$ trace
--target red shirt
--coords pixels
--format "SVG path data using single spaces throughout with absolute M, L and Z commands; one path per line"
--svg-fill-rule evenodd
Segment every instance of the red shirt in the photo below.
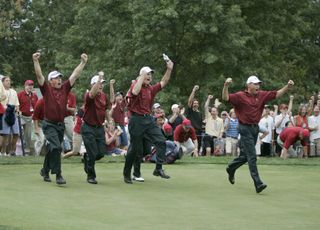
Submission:
M 108 105 L 107 100 L 106 94 L 102 93 L 104 92 L 99 92 L 94 98 L 90 98 L 89 93 L 88 91 L 85 96 L 84 113 L 83 120 L 90 125 L 95 126 L 101 126 L 104 122 L 106 113 L 107 105 Z
M 117 123 L 121 125 L 125 125 L 125 110 L 126 104 L 124 99 L 121 103 L 117 103 L 117 106 L 113 109 L 112 118 L 113 118 L 115 123 Z
M 235 111 L 240 123 L 243 124 L 258 124 L 261 118 L 264 107 L 264 106 L 267 102 L 272 100 L 276 98 L 277 91 L 258 91 L 257 95 L 252 95 L 245 91 L 241 91 L 233 94 L 229 94 L 229 101 L 234 107 Z
M 192 126 L 188 131 L 185 131 L 182 124 L 179 124 L 174 131 L 174 141 L 181 142 L 179 143 L 186 142 L 190 137 L 192 140 L 196 140 L 197 139 L 195 130 Z
M 44 118 L 44 99 L 42 98 L 38 100 L 34 108 L 33 116 L 32 119 L 35 120 L 43 120 Z
M 60 89 L 53 88 L 49 83 L 45 81 L 43 85 L 39 87 L 41 88 L 40 89 L 44 99 L 45 109 L 45 114 L 44 116 L 46 120 L 57 122 L 63 122 L 66 112 L 66 108 L 68 95 L 71 89 L 70 80 L 66 80 L 62 85 Z
M 32 116 L 36 103 L 38 100 L 37 94 L 32 92 L 28 93 L 24 90 L 20 91 L 17 96 L 20 104 L 19 108 L 22 113 L 22 115 L 30 117 L 31 116 Z
M 69 91 L 67 104 L 69 108 L 76 108 L 76 97 L 74 93 L 70 92 Z M 67 116 L 73 116 L 74 114 L 74 112 L 71 112 L 67 110 L 66 115 Z
M 300 127 L 286 127 L 280 134 L 280 138 L 284 143 L 283 147 L 287 149 L 296 142 L 296 141 L 301 140 L 299 136 L 300 132 L 302 132 L 304 129 Z M 305 146 L 308 144 L 303 140 L 302 139 L 301 143 L 304 147 Z
M 297 115 L 296 118 L 296 122 L 295 126 L 300 127 L 307 129 L 308 129 L 308 120 L 307 116 L 305 116 Z
M 81 134 L 81 126 L 83 121 L 82 118 L 76 115 L 75 123 L 73 131 L 76 133 Z
M 146 114 L 150 114 L 154 99 L 154 98 L 158 92 L 162 89 L 161 86 L 160 82 L 154 85 L 150 86 L 142 86 L 140 91 L 138 95 L 134 95 L 132 94 L 132 90 L 136 82 L 134 82 L 131 86 L 127 96 L 128 102 L 128 110 L 131 110 L 130 111 L 141 115 Z
M 115 148 L 117 147 L 116 144 L 116 140 L 114 140 L 108 145 L 106 145 L 107 151 L 111 151 Z M 106 136 L 107 134 L 108 139 L 112 137 L 114 135 L 112 135 L 108 132 L 106 132 Z

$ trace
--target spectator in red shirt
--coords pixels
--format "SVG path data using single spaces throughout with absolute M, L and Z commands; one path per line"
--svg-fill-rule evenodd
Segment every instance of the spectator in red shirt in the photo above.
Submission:
M 83 141 L 80 129 L 83 122 L 82 118 L 83 118 L 84 113 L 83 106 L 80 108 L 79 108 L 76 114 L 75 119 L 75 124 L 73 129 L 72 142 L 72 150 L 63 155 L 63 158 L 68 158 L 72 156 L 78 155 L 80 153 L 81 147 Z
M 195 129 L 191 126 L 191 121 L 187 119 L 186 119 L 184 120 L 183 120 L 182 124 L 178 125 L 174 131 L 174 141 L 177 146 L 177 147 L 182 149 L 183 154 L 190 154 L 194 153 L 194 156 L 198 156 L 198 143 Z
M 286 127 L 281 133 L 278 137 L 277 140 L 278 144 L 282 147 L 282 151 L 280 157 L 284 159 L 287 159 L 289 155 L 292 156 L 297 156 L 297 154 L 293 148 L 292 147 L 293 144 L 300 140 L 301 141 L 301 145 L 304 146 L 304 155 L 307 156 L 307 152 L 308 140 L 310 134 L 309 130 L 299 127 Z
M 34 131 L 36 139 L 35 144 L 34 142 L 35 153 L 36 155 L 40 155 L 41 152 L 45 141 L 45 139 L 44 135 L 42 131 L 41 124 L 44 118 L 44 99 L 42 98 L 40 99 L 39 99 L 35 105 L 33 114 L 32 118 L 34 125 Z
M 248 162 L 250 172 L 257 193 L 259 193 L 265 189 L 268 186 L 261 181 L 256 164 L 256 152 L 255 147 L 258 136 L 259 130 L 258 124 L 261 118 L 264 107 L 267 102 L 279 97 L 288 91 L 289 87 L 294 84 L 292 80 L 289 80 L 288 84 L 278 91 L 264 91 L 260 90 L 261 81 L 255 76 L 251 76 L 247 79 L 245 91 L 229 94 L 228 89 L 233 79 L 229 78 L 225 81 L 222 93 L 222 99 L 229 102 L 233 105 L 239 121 L 239 132 L 241 136 L 240 141 L 240 155 L 231 162 L 226 169 L 229 177 L 229 181 L 231 184 L 235 184 L 234 174 L 239 167 Z
M 26 80 L 24 84 L 25 89 L 21 91 L 18 93 L 18 97 L 20 105 L 21 119 L 21 123 L 23 127 L 23 137 L 25 145 L 25 154 L 28 155 L 31 153 L 30 149 L 31 145 L 32 123 L 32 117 L 34 110 L 36 104 L 38 100 L 37 94 L 33 91 L 34 82 L 31 80 Z
M 75 69 L 67 81 L 62 82 L 62 74 L 57 71 L 50 72 L 48 76 L 48 83 L 45 79 L 42 73 L 39 61 L 40 57 L 40 53 L 33 53 L 33 59 L 35 71 L 38 83 L 39 86 L 44 99 L 45 108 L 44 115 L 44 119 L 42 127 L 44 134 L 47 140 L 47 149 L 48 151 L 45 157 L 44 163 L 40 173 L 45 182 L 52 182 L 49 176 L 49 172 L 56 175 L 56 183 L 59 185 L 67 183 L 62 176 L 61 171 L 61 153 L 62 149 L 61 146 L 63 139 L 65 127 L 64 124 L 64 119 L 66 112 L 68 95 L 76 80 L 80 75 L 86 63 L 88 58 L 86 54 L 81 54 L 81 62 Z

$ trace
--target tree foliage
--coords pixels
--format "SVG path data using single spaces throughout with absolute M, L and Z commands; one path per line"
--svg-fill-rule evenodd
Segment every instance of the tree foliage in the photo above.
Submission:
M 246 77 L 255 74 L 264 81 L 264 88 L 273 89 L 283 86 L 289 79 L 293 79 L 297 86 L 294 92 L 301 102 L 319 88 L 320 2 L 312 0 L 300 1 L 267 0 L 255 1 L 243 0 L 239 1 L 221 0 L 214 1 L 206 0 L 193 1 L 181 0 L 132 0 L 128 1 L 108 0 L 48 0 L 18 1 L 11 0 L 1 2 L 0 36 L 2 51 L 0 55 L 0 73 L 12 74 L 19 83 L 33 75 L 31 55 L 35 50 L 40 49 L 42 54 L 41 62 L 44 74 L 56 67 L 68 76 L 79 62 L 81 53 L 86 52 L 89 56 L 89 61 L 76 87 L 79 99 L 87 86 L 90 78 L 100 70 L 105 70 L 107 79 L 116 78 L 116 90 L 127 91 L 132 79 L 136 78 L 141 67 L 147 65 L 155 69 L 155 81 L 160 80 L 165 70 L 165 65 L 161 57 L 162 53 L 168 54 L 175 63 L 173 76 L 164 93 L 159 94 L 157 99 L 160 103 L 168 105 L 178 102 L 186 105 L 187 97 L 195 84 L 200 85 L 199 99 L 203 102 L 208 93 L 220 97 L 222 85 L 226 77 L 232 77 L 234 81 L 231 91 L 242 90 Z

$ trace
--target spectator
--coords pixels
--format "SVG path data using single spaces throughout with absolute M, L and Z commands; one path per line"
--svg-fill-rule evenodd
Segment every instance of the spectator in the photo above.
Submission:
M 198 156 L 198 144 L 195 130 L 192 126 L 190 120 L 186 119 L 181 124 L 177 126 L 176 130 L 174 130 L 174 141 L 176 145 L 177 145 L 179 149 L 182 148 L 183 155 L 184 154 L 189 155 L 193 153 L 193 156 Z
M 33 90 L 34 82 L 31 80 L 26 80 L 24 84 L 24 90 L 23 90 L 18 93 L 18 97 L 20 106 L 21 118 L 21 124 L 23 127 L 23 137 L 25 145 L 25 154 L 30 156 L 31 152 L 31 146 L 32 124 L 32 117 L 36 103 L 38 99 L 37 95 Z
M 264 108 L 263 116 L 260 121 L 259 123 L 259 127 L 262 127 L 268 131 L 268 134 L 263 137 L 263 139 L 261 135 L 259 138 L 259 141 L 261 141 L 260 152 L 261 152 L 260 156 L 271 157 L 272 151 L 272 141 L 273 137 L 272 136 L 274 127 L 274 123 L 273 118 L 268 114 L 270 113 L 270 109 L 269 105 L 265 105 L 265 110 Z
M 295 126 L 305 128 L 303 129 L 308 129 L 308 122 L 307 109 L 307 105 L 303 104 L 302 103 L 299 107 L 299 110 L 298 115 L 294 116 L 294 124 Z
M 202 114 L 199 109 L 199 101 L 195 97 L 196 92 L 199 90 L 199 86 L 197 85 L 195 85 L 189 97 L 188 102 L 188 107 L 186 113 L 186 118 L 190 120 L 193 128 L 195 129 L 197 137 L 198 145 L 198 150 L 199 154 L 201 154 L 200 149 L 202 145 L 202 123 L 203 119 Z
M 65 137 L 65 141 L 68 141 L 67 146 L 70 146 L 70 143 L 72 143 L 73 137 L 74 121 L 74 117 L 76 110 L 76 95 L 72 92 L 70 91 L 68 95 L 67 101 L 66 114 L 65 118 L 64 119 L 65 129 L 64 133 Z M 72 149 L 72 145 L 71 148 L 68 149 L 65 147 L 64 151 L 67 152 L 71 150 Z
M 113 104 L 110 111 L 110 115 L 114 121 L 115 122 L 115 126 L 118 127 L 119 126 L 122 130 L 121 134 L 120 135 L 120 148 L 126 150 L 128 149 L 128 138 L 125 127 L 125 120 L 126 102 L 123 97 L 123 93 L 122 92 L 118 92 L 114 95 L 111 93 L 114 92 L 114 86 L 115 80 L 113 79 L 111 80 L 110 81 L 110 102 Z
M 173 104 L 171 107 L 172 114 L 173 115 L 169 116 L 168 122 L 172 127 L 174 131 L 176 127 L 182 123 L 182 121 L 186 119 L 186 118 L 183 113 L 184 110 L 181 110 L 178 104 Z
M 75 124 L 73 129 L 72 142 L 72 150 L 68 152 L 63 155 L 63 158 L 68 158 L 72 156 L 78 155 L 80 153 L 81 147 L 83 141 L 81 133 L 81 126 L 83 122 L 82 117 L 83 119 L 84 111 L 84 106 L 80 107 L 82 108 L 79 108 L 75 116 Z
M 308 118 L 308 122 L 310 133 L 310 156 L 314 156 L 315 155 L 320 156 L 320 121 L 319 110 L 319 106 L 315 106 L 313 111 L 314 113 L 313 115 Z
M 308 130 L 300 127 L 289 127 L 284 129 L 278 137 L 277 141 L 278 143 L 282 148 L 281 156 L 284 160 L 288 158 L 288 156 L 294 157 L 298 156 L 298 154 L 292 147 L 293 144 L 300 140 L 302 145 L 304 146 L 303 150 L 303 154 L 306 158 L 307 156 L 307 147 L 308 141 L 310 134 Z
M 230 116 L 229 114 L 225 120 L 224 125 L 224 126 L 226 134 L 226 154 L 228 155 L 237 156 L 238 154 L 238 150 L 237 152 L 238 146 L 238 142 L 239 132 L 238 130 L 239 122 L 238 120 L 235 112 L 234 109 L 231 109 L 230 112 Z
M 209 107 L 210 102 L 213 97 L 214 96 L 210 95 L 209 94 L 204 107 L 205 111 L 205 123 L 206 123 L 205 127 L 204 146 L 206 150 L 206 156 L 210 156 L 215 147 L 214 143 L 217 138 L 222 138 L 222 137 L 224 130 L 224 126 L 223 121 L 222 119 L 218 117 L 218 112 L 217 108 L 214 107 L 210 108 Z
M 115 128 L 114 122 L 113 121 L 109 121 L 111 122 L 106 123 L 105 130 L 105 137 L 106 141 L 107 155 L 117 156 L 120 155 L 124 155 L 126 154 L 126 150 L 124 150 L 117 147 L 120 145 L 120 141 L 119 139 L 122 132 L 123 132 L 120 126 L 119 126 Z
M 5 89 L 6 99 L 2 101 L 1 100 L 2 106 L 6 109 L 6 113 L 7 114 L 2 117 L 2 129 L 0 132 L 2 135 L 2 144 L 1 151 L 3 155 L 7 155 L 7 145 L 8 147 L 9 155 L 15 156 L 16 145 L 19 135 L 19 127 L 18 120 L 16 116 L 16 112 L 19 112 L 19 102 L 18 98 L 17 93 L 14 89 L 11 88 L 11 81 L 10 77 L 6 76 L 2 77 L 2 82 Z M 10 121 L 5 117 L 10 117 Z M 12 138 L 10 143 L 10 138 L 12 134 Z
M 42 129 L 42 122 L 44 119 L 44 99 L 42 98 L 38 100 L 34 108 L 33 116 L 32 117 L 34 125 L 34 131 L 36 139 L 34 145 L 35 153 L 36 155 L 40 155 L 45 142 L 45 138 Z

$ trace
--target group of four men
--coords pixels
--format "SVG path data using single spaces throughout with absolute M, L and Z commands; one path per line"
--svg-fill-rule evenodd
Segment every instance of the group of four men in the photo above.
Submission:
M 146 66 L 141 69 L 138 77 L 132 84 L 127 94 L 127 106 L 131 116 L 129 123 L 130 145 L 127 154 L 123 171 L 124 181 L 126 183 L 132 184 L 131 172 L 132 167 L 138 156 L 143 150 L 143 143 L 145 139 L 157 148 L 157 154 L 156 167 L 152 174 L 167 179 L 171 177 L 163 171 L 162 165 L 165 159 L 165 138 L 151 115 L 151 108 L 156 94 L 160 91 L 168 84 L 174 64 L 171 60 L 166 60 L 166 71 L 160 82 L 151 86 L 153 70 Z M 258 124 L 261 117 L 264 106 L 267 102 L 283 95 L 293 83 L 291 80 L 281 89 L 277 91 L 264 91 L 260 90 L 260 81 L 255 75 L 248 78 L 246 90 L 233 94 L 229 94 L 228 88 L 233 79 L 228 78 L 225 82 L 222 94 L 223 99 L 230 102 L 234 107 L 240 122 L 239 131 L 241 135 L 240 146 L 240 155 L 231 162 L 227 168 L 230 183 L 235 184 L 234 175 L 237 168 L 248 162 L 250 171 L 257 193 L 259 193 L 267 187 L 261 180 L 258 173 L 256 162 L 255 145 L 259 131 Z M 38 83 L 44 98 L 45 104 L 45 112 L 43 128 L 44 133 L 48 142 L 48 151 L 46 155 L 41 173 L 45 181 L 50 181 L 49 172 L 56 175 L 56 180 L 57 184 L 65 184 L 66 182 L 61 174 L 61 161 L 60 157 L 61 149 L 61 144 L 63 137 L 64 125 L 63 121 L 67 102 L 67 95 L 87 62 L 88 58 L 86 54 L 81 54 L 81 62 L 75 69 L 67 81 L 62 82 L 61 73 L 51 76 L 53 72 L 49 73 L 49 83 L 45 81 L 39 63 L 40 53 L 35 53 L 33 56 L 34 65 Z M 83 123 L 81 128 L 81 132 L 87 152 L 84 157 L 85 171 L 87 174 L 87 181 L 92 184 L 96 184 L 95 161 L 102 157 L 105 149 L 105 145 L 103 125 L 107 103 L 106 95 L 103 92 L 104 75 L 100 73 L 91 79 L 92 83 L 92 88 L 85 95 Z

